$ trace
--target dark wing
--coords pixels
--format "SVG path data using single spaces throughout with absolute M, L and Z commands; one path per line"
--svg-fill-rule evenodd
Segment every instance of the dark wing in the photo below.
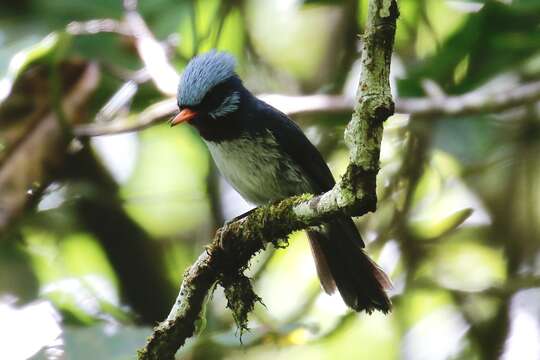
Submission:
M 289 155 L 300 167 L 312 182 L 313 192 L 318 193 L 322 193 L 331 189 L 335 185 L 335 180 L 322 156 L 315 146 L 309 141 L 298 125 L 291 120 L 284 114 L 270 105 L 258 100 L 257 109 L 257 119 L 263 127 L 270 130 L 285 153 Z M 350 217 L 345 216 L 337 218 L 333 222 L 342 230 L 342 235 L 351 240 L 359 246 L 363 248 L 365 245 L 353 221 Z
M 335 181 L 327 165 L 322 156 L 315 146 L 309 141 L 298 125 L 291 120 L 283 113 L 269 105 L 259 100 L 257 106 L 257 119 L 265 128 L 270 130 L 276 139 L 283 151 L 292 158 L 295 163 L 303 170 L 312 183 L 313 191 L 317 193 L 321 193 L 329 190 L 334 186 Z

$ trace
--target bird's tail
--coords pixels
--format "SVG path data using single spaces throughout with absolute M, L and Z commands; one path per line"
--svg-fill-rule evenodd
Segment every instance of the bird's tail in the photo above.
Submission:
M 368 256 L 363 250 L 364 244 L 352 219 L 343 217 L 325 224 L 320 230 L 309 230 L 308 235 L 317 270 L 322 287 L 329 294 L 333 293 L 337 288 L 346 304 L 356 311 L 364 310 L 369 313 L 375 310 L 379 310 L 385 313 L 390 311 L 391 303 L 385 291 L 392 287 L 390 280 L 380 267 L 372 260 Z

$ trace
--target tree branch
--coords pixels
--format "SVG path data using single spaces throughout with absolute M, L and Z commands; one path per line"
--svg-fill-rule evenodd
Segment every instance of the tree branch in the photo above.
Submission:
M 270 240 L 277 246 L 290 232 L 319 224 L 336 214 L 361 215 L 376 208 L 375 180 L 379 167 L 379 156 L 384 120 L 393 113 L 394 108 L 390 92 L 389 81 L 390 62 L 398 13 L 396 0 L 371 0 L 369 4 L 368 22 L 363 39 L 362 63 L 363 69 L 358 91 L 358 96 L 353 115 L 345 134 L 345 139 L 350 151 L 350 163 L 346 173 L 341 180 L 332 190 L 319 196 L 303 195 L 286 199 L 278 203 L 258 208 L 245 218 L 219 229 L 213 242 L 186 273 L 176 302 L 167 319 L 155 328 L 144 349 L 139 352 L 139 359 L 173 359 L 176 352 L 194 332 L 206 297 L 216 281 L 224 287 L 229 306 L 240 329 L 244 328 L 248 313 L 259 299 L 252 290 L 250 282 L 243 274 L 251 257 L 264 248 Z
M 395 113 L 403 113 L 412 115 L 416 118 L 434 118 L 442 116 L 464 116 L 485 113 L 494 113 L 533 103 L 540 101 L 540 81 L 534 81 L 523 84 L 510 83 L 505 86 L 498 86 L 495 90 L 491 87 L 483 87 L 461 95 L 449 96 L 443 93 L 437 93 L 435 97 L 429 92 L 427 97 L 415 98 L 396 98 Z M 271 94 L 262 94 L 260 98 L 278 108 L 289 115 L 304 115 L 324 113 L 340 113 L 350 111 L 354 104 L 352 99 L 342 95 L 321 95 L 291 96 Z
M 533 103 L 540 101 L 540 80 L 519 85 L 511 84 L 495 91 L 489 88 L 485 89 L 477 89 L 462 95 L 450 96 L 442 94 L 436 97 L 431 96 L 418 98 L 396 98 L 395 112 L 410 114 L 417 118 L 435 118 L 441 116 L 464 116 L 485 113 L 494 113 Z M 353 110 L 354 100 L 342 95 L 326 95 L 320 94 L 312 95 L 294 96 L 275 94 L 260 94 L 259 98 L 284 112 L 290 116 L 321 114 L 344 113 Z M 108 123 L 102 123 L 82 124 L 75 127 L 73 132 L 78 136 L 99 136 L 138 131 L 160 123 L 166 118 L 174 114 L 177 109 L 175 98 L 169 98 L 152 105 L 138 115 Z
M 9 95 L 0 105 L 0 166 L 0 237 L 23 212 L 34 205 L 42 191 L 54 179 L 55 175 L 63 166 L 69 145 L 59 113 L 54 107 L 54 99 L 49 95 L 48 86 L 53 74 L 49 66 L 37 63 L 17 78 Z M 89 99 L 99 82 L 100 72 L 96 64 L 73 61 L 68 61 L 58 64 L 60 87 L 62 91 L 62 98 L 58 105 L 64 117 L 72 124 L 82 121 L 85 108 Z
M 417 117 L 427 118 L 441 116 L 458 116 L 473 115 L 483 113 L 493 113 L 506 110 L 523 105 L 533 103 L 540 100 L 540 81 L 536 81 L 516 86 L 512 84 L 505 88 L 494 91 L 488 88 L 484 90 L 473 90 L 472 92 L 456 96 L 442 96 L 426 98 L 409 98 L 399 99 L 396 104 L 396 108 L 398 112 L 414 114 Z
M 163 119 L 171 116 L 175 112 L 179 110 L 175 99 L 169 98 L 151 105 L 136 116 L 129 116 L 120 120 L 111 121 L 106 123 L 102 122 L 97 122 L 88 124 L 84 124 L 74 127 L 73 131 L 76 136 L 85 137 L 92 137 L 97 136 L 118 134 L 142 130 L 162 122 Z
M 143 62 L 151 78 L 158 90 L 164 94 L 171 96 L 176 94 L 177 86 L 179 78 L 178 74 L 168 60 L 166 52 L 163 46 L 156 39 L 135 7 L 126 6 L 125 21 L 136 39 L 135 43 L 139 56 Z

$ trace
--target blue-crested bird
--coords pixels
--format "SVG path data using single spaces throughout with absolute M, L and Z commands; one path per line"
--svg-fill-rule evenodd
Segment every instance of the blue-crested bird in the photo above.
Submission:
M 246 89 L 235 71 L 235 59 L 227 53 L 212 51 L 193 58 L 188 64 L 181 78 L 177 95 L 179 114 L 171 120 L 171 126 L 187 122 L 196 128 L 205 142 L 218 168 L 227 181 L 247 200 L 257 205 L 262 205 L 294 195 L 309 193 L 317 194 L 330 190 L 336 183 L 322 156 L 297 125 L 284 114 L 266 103 L 258 99 Z M 392 286 L 387 276 L 364 252 L 364 243 L 352 219 L 343 215 L 307 231 L 318 275 L 323 289 L 330 294 L 338 290 L 346 304 L 354 310 L 371 312 L 376 309 L 387 313 L 392 305 L 385 291 Z

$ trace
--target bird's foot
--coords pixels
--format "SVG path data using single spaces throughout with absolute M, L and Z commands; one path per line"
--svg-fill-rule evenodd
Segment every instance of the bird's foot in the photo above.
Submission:
M 229 248 L 226 243 L 227 243 L 227 239 L 226 234 L 230 225 L 235 222 L 240 220 L 246 217 L 252 213 L 252 212 L 257 209 L 255 208 L 244 213 L 229 220 L 226 220 L 223 225 L 218 231 L 219 231 L 218 238 L 219 236 L 218 244 L 220 248 L 226 251 Z
M 223 227 L 218 230 L 218 245 L 222 250 L 227 251 L 228 247 L 226 243 L 227 241 L 226 242 L 227 237 L 225 235 L 227 231 L 227 225 L 226 223 Z
M 224 227 L 228 227 L 231 224 L 248 216 L 256 210 L 258 208 L 254 208 L 250 210 L 235 217 L 229 220 L 226 220 L 224 223 Z

